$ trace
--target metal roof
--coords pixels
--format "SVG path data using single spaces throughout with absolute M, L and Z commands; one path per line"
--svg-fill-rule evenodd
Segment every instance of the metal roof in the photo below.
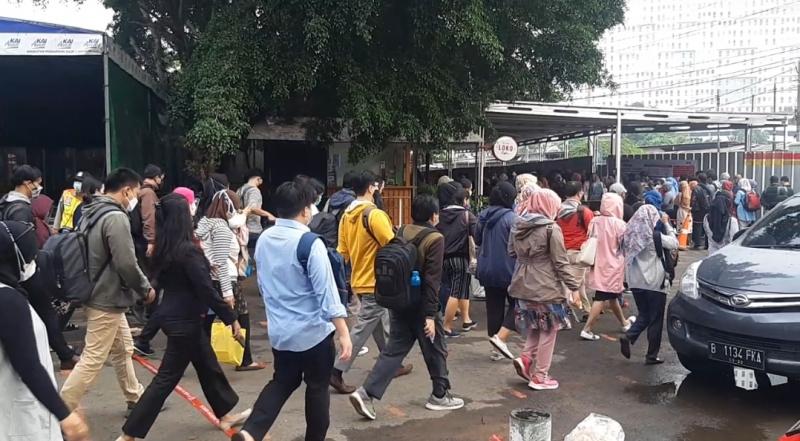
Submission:
M 486 116 L 495 135 L 500 136 L 512 136 L 521 145 L 565 140 L 610 133 L 616 131 L 617 113 L 621 114 L 623 133 L 673 132 L 687 132 L 692 131 L 784 127 L 792 115 L 785 114 L 696 112 L 635 108 L 597 107 L 580 106 L 535 102 L 518 102 L 494 102 L 486 108 Z

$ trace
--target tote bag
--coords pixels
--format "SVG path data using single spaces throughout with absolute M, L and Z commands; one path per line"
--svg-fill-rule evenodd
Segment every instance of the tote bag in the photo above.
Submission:
M 578 262 L 583 265 L 588 266 L 594 266 L 596 256 L 598 239 L 594 234 L 594 226 L 593 226 L 588 238 L 581 247 L 580 252 L 578 256 Z
M 217 358 L 220 363 L 236 366 L 240 366 L 243 360 L 244 352 L 244 346 L 233 337 L 230 327 L 219 321 L 215 321 L 212 325 L 211 338 L 211 345 Z M 241 330 L 243 337 L 246 330 Z

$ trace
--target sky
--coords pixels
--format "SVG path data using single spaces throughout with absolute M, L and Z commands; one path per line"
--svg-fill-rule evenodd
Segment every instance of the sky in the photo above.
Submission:
M 34 5 L 34 0 L 0 0 L 0 17 L 4 17 L 52 23 L 78 27 L 94 30 L 105 31 L 113 18 L 113 11 L 104 7 L 101 0 L 84 0 L 83 4 L 79 4 L 73 0 L 47 0 L 45 7 Z

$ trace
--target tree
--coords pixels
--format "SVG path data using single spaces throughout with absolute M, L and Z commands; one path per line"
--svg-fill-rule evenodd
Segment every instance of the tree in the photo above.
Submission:
M 225 1 L 203 0 L 105 0 L 105 4 L 115 9 L 114 32 L 125 48 L 148 70 L 170 86 L 173 99 L 172 116 L 186 134 L 186 142 L 197 158 L 214 163 L 237 148 L 255 118 L 266 116 L 287 117 L 310 116 L 309 134 L 324 141 L 346 128 L 353 141 L 350 157 L 355 161 L 381 149 L 390 138 L 403 138 L 416 145 L 439 147 L 484 125 L 483 108 L 490 100 L 532 100 L 553 101 L 568 96 L 579 86 L 605 87 L 611 84 L 596 43 L 605 31 L 623 20 L 624 0 L 532 0 L 513 2 L 498 0 L 381 0 L 247 0 Z

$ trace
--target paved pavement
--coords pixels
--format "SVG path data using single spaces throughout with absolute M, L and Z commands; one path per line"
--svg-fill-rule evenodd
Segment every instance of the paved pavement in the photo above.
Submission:
M 632 360 L 623 359 L 613 338 L 616 332 L 614 320 L 606 315 L 601 320 L 597 331 L 610 336 L 595 343 L 578 339 L 578 326 L 559 335 L 551 374 L 562 383 L 557 391 L 534 392 L 517 378 L 509 361 L 490 361 L 490 346 L 486 338 L 483 303 L 473 302 L 473 316 L 482 325 L 464 337 L 449 341 L 450 355 L 448 361 L 454 394 L 466 399 L 465 409 L 448 414 L 426 411 L 423 406 L 430 391 L 430 384 L 419 349 L 412 351 L 409 360 L 416 367 L 411 375 L 394 380 L 382 402 L 376 402 L 378 421 L 364 421 L 354 412 L 345 397 L 333 395 L 331 403 L 332 419 L 328 437 L 332 440 L 373 441 L 378 437 L 383 441 L 427 439 L 436 440 L 485 441 L 495 433 L 506 439 L 508 414 L 513 408 L 528 407 L 552 413 L 553 420 L 553 440 L 559 440 L 591 412 L 608 415 L 621 423 L 629 440 L 736 441 L 774 441 L 800 417 L 800 385 L 786 384 L 750 392 L 734 388 L 732 384 L 716 382 L 690 375 L 680 366 L 665 337 L 662 356 L 667 362 L 659 366 L 643 366 L 644 346 L 640 344 L 634 347 Z M 83 402 L 96 440 L 114 440 L 123 422 L 124 403 L 111 368 L 107 368 Z M 147 440 L 176 440 L 219 441 L 226 439 L 181 398 L 173 394 Z M 274 441 L 301 440 L 304 429 L 302 386 L 285 406 L 270 434 Z M 240 394 L 242 407 L 250 406 L 271 376 L 271 368 L 258 372 L 236 373 L 231 366 L 226 368 L 231 383 Z M 369 353 L 358 360 L 346 380 L 354 385 L 363 381 L 378 355 L 372 342 Z M 271 362 L 265 328 L 254 329 L 253 347 L 258 359 Z M 190 367 L 181 383 L 188 391 L 203 397 L 195 373 Z M 678 275 L 690 262 L 700 258 L 699 252 L 682 253 Z M 153 362 L 157 363 L 165 342 L 162 334 L 153 343 L 158 352 Z M 261 302 L 255 299 L 251 303 L 255 320 L 262 314 Z M 153 375 L 138 366 L 139 379 L 146 385 Z M 251 282 L 246 287 L 251 296 L 256 294 Z M 518 338 L 511 347 L 522 348 Z M 79 341 L 79 332 L 69 336 Z

